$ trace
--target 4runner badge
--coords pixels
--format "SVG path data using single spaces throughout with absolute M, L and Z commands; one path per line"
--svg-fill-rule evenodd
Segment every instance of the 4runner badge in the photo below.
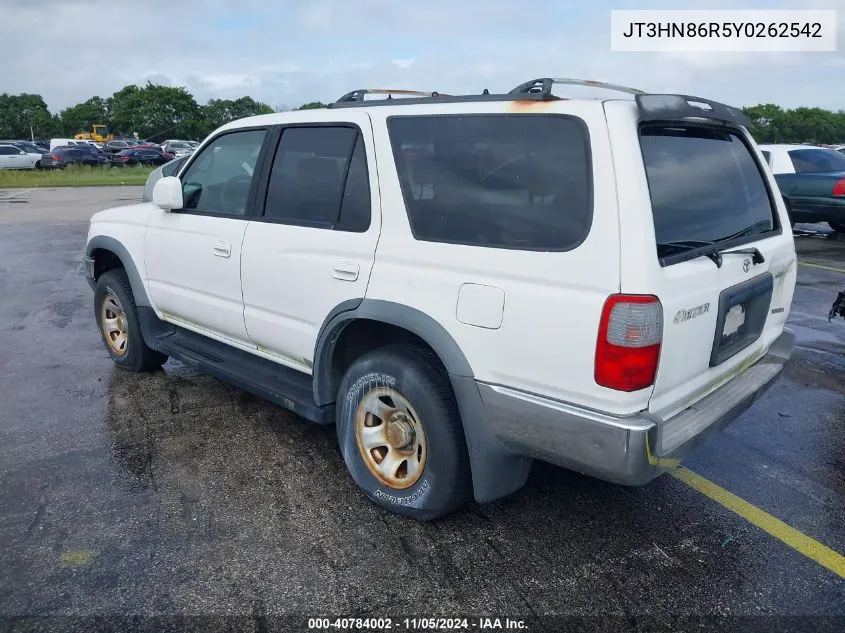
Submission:
M 678 311 L 673 320 L 674 323 L 681 323 L 697 317 L 709 311 L 710 304 L 709 302 L 690 309 L 683 309 Z

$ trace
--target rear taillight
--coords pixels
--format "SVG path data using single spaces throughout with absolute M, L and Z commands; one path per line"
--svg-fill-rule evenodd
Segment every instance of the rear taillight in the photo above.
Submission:
M 649 295 L 620 295 L 611 295 L 606 301 L 602 312 L 596 349 L 595 372 L 595 382 L 601 386 L 620 391 L 636 391 L 653 385 L 657 370 L 661 347 L 663 328 L 662 306 L 657 297 Z
M 845 196 L 845 177 L 837 182 L 834 186 L 833 193 L 832 191 L 832 196 L 838 197 Z
M 61 156 L 59 155 L 51 155 L 50 158 L 55 161 L 59 161 L 61 160 Z

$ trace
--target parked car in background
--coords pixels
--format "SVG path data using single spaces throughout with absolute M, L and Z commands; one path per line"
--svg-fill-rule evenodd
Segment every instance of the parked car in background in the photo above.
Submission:
M 186 141 L 172 140 L 174 141 L 167 141 L 161 145 L 162 150 L 167 153 L 171 153 L 176 157 L 187 156 L 192 154 L 194 150 L 194 147 Z
M 51 151 L 58 147 L 76 146 L 82 142 L 74 139 L 64 138 L 54 138 L 50 140 L 49 150 Z
M 104 155 L 99 155 L 87 148 L 75 146 L 64 146 L 62 147 L 57 147 L 47 154 L 43 155 L 41 162 L 42 168 L 49 169 L 63 169 L 70 165 L 106 166 L 108 163 Z
M 0 145 L 13 145 L 23 150 L 28 153 L 35 154 L 43 154 L 49 151 L 30 141 L 5 139 L 6 140 L 0 140 Z
M 32 156 L 35 161 L 35 168 L 41 168 L 41 157 L 48 151 L 41 148 L 29 141 L 13 140 L 0 140 L 0 145 L 9 145 L 14 146 Z
M 0 168 L 5 169 L 34 169 L 41 160 L 41 154 L 31 154 L 11 144 L 0 145 Z
M 781 194 L 785 201 L 792 224 L 826 222 L 836 232 L 845 233 L 845 155 L 835 149 L 800 145 L 759 145 L 761 151 L 772 169 Z
M 152 201 L 152 192 L 156 182 L 163 176 L 175 176 L 181 167 L 189 157 L 187 155 L 173 159 L 152 171 L 148 177 L 144 187 L 143 198 L 144 201 Z
M 108 157 L 105 152 L 94 144 L 84 143 L 80 143 L 75 146 L 75 148 L 96 158 L 99 163 L 104 164 L 108 164 Z
M 169 160 L 160 150 L 145 148 L 136 149 L 132 148 L 123 150 L 109 157 L 109 162 L 113 167 L 117 167 L 139 165 L 162 165 Z
M 134 141 L 124 139 L 110 141 L 104 144 L 103 150 L 108 154 L 115 154 L 130 147 L 134 146 Z

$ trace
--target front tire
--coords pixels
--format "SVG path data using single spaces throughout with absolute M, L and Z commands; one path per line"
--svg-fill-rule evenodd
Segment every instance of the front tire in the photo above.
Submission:
M 352 363 L 341 382 L 337 399 L 337 430 L 341 451 L 352 478 L 372 502 L 395 513 L 421 520 L 431 520 L 455 511 L 470 500 L 472 492 L 468 455 L 461 420 L 448 377 L 435 355 L 428 348 L 404 344 L 385 347 L 366 353 Z
M 133 293 L 126 274 L 124 270 L 114 270 L 101 274 L 95 288 L 95 317 L 102 338 L 108 352 L 113 361 L 119 368 L 135 372 L 146 372 L 159 368 L 167 360 L 167 356 L 147 346 L 143 339 Z
M 828 221 L 830 228 L 839 233 L 845 233 L 845 222 L 836 222 Z

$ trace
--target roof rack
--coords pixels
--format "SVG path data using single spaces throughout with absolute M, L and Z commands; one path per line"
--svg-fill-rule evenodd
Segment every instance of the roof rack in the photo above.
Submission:
M 430 92 L 402 89 L 359 89 L 350 92 L 344 95 L 335 102 L 340 103 L 358 102 L 364 100 L 365 95 L 370 94 L 386 94 L 388 99 L 393 99 L 392 95 L 400 95 L 420 97 L 445 97 L 452 96 L 441 93 L 435 92 Z
M 575 85 L 613 90 L 630 94 L 645 94 L 644 91 L 634 88 L 608 83 L 590 80 L 575 79 L 569 78 L 542 78 L 529 81 L 522 84 L 511 90 L 508 94 L 533 94 L 552 95 L 552 86 L 556 84 Z

